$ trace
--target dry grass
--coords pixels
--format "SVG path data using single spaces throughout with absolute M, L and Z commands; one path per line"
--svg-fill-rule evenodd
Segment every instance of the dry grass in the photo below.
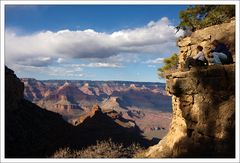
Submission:
M 111 141 L 111 139 L 110 139 L 106 141 L 97 141 L 97 145 L 93 145 L 81 150 L 72 150 L 69 148 L 62 148 L 55 152 L 52 157 L 55 158 L 131 158 L 135 157 L 138 153 L 140 153 L 144 150 L 139 144 L 135 144 L 135 143 L 127 147 L 125 147 L 121 144 L 118 144 Z

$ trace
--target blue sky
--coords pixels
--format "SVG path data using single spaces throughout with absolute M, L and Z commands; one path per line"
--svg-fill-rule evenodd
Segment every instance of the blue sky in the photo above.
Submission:
M 176 44 L 177 34 L 176 36 L 174 27 L 179 23 L 178 15 L 179 11 L 184 9 L 188 6 L 182 5 L 55 5 L 27 6 L 19 5 L 17 6 L 7 6 L 5 12 L 5 23 L 6 35 L 5 39 L 6 47 L 5 52 L 7 65 L 14 70 L 19 77 L 32 77 L 38 79 L 62 79 L 95 80 L 119 80 L 142 81 L 165 81 L 157 77 L 157 68 L 162 67 L 162 59 L 178 51 Z

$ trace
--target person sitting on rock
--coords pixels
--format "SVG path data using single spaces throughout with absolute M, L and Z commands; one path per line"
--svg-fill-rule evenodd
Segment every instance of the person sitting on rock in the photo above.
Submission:
M 229 64 L 233 63 L 233 59 L 231 54 L 225 44 L 222 43 L 217 40 L 214 40 L 212 43 L 213 48 L 210 52 L 212 53 L 209 55 L 210 59 L 210 63 L 213 64 Z
M 207 65 L 208 64 L 206 59 L 202 50 L 203 50 L 203 47 L 201 46 L 197 46 L 197 55 L 193 57 L 188 57 L 185 62 L 185 68 L 190 69 L 190 67 L 203 66 Z

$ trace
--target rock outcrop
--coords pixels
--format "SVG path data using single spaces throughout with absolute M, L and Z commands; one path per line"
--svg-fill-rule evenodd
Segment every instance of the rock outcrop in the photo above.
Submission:
M 205 56 L 208 60 L 208 55 L 210 52 L 211 48 L 210 43 L 214 40 L 218 40 L 228 46 L 233 57 L 234 62 L 235 60 L 235 19 L 233 19 L 229 22 L 218 25 L 211 26 L 200 30 L 198 30 L 191 34 L 191 36 L 180 39 L 177 44 L 178 44 L 179 48 L 179 68 L 182 68 L 185 62 L 186 57 L 189 56 L 193 56 L 197 54 L 197 46 L 200 45 L 203 47 L 203 51 L 205 55 Z
M 5 98 L 6 96 L 5 100 L 6 104 L 9 104 L 9 110 L 11 110 L 11 111 L 16 109 L 18 104 L 22 99 L 23 98 L 24 84 L 22 83 L 21 82 L 19 78 L 17 78 L 17 77 L 12 70 L 6 67 L 5 70 Z M 14 97 L 13 99 L 10 97 Z
M 181 72 L 181 71 L 173 73 L 167 77 L 166 91 L 172 96 L 172 102 L 173 116 L 170 129 L 167 135 L 156 145 L 151 147 L 145 154 L 146 157 L 158 157 L 162 158 L 175 157 L 179 157 L 212 158 L 223 158 L 221 157 L 231 158 L 235 158 L 235 64 L 231 64 L 229 65 L 213 65 L 205 67 L 193 68 L 189 71 Z M 211 49 L 210 44 L 213 40 L 218 40 L 227 45 L 235 60 L 235 20 L 234 17 L 231 21 L 222 24 L 209 27 L 196 31 L 189 36 L 178 40 L 179 52 L 179 71 L 184 67 L 186 56 L 194 56 L 197 52 L 197 46 L 200 45 L 203 47 L 203 51 L 207 59 Z
M 74 121 L 73 124 L 82 131 L 81 138 L 83 140 L 89 144 L 94 140 L 105 140 L 106 138 L 110 138 L 115 142 L 119 142 L 127 146 L 137 142 L 143 146 L 149 146 L 151 142 L 151 141 L 147 140 L 141 135 L 141 131 L 137 125 L 132 121 L 126 119 L 122 117 L 119 113 L 112 110 L 112 112 L 103 112 L 103 111 L 97 104 L 92 107 L 92 108 L 90 112 L 84 114 Z M 90 140 L 88 139 L 91 138 Z
M 95 105 L 94 105 L 90 112 L 88 112 L 82 115 L 76 120 L 72 123 L 75 125 L 82 126 L 84 126 L 89 129 L 93 126 L 93 127 L 98 126 L 99 131 L 100 130 L 104 130 L 104 128 L 108 128 L 108 126 L 112 126 L 111 127 L 114 131 L 114 128 L 124 127 L 126 132 L 134 132 L 134 130 L 135 130 L 140 133 L 141 132 L 135 122 L 131 120 L 123 118 L 122 114 L 114 110 L 102 110 L 97 104 Z M 114 126 L 118 126 L 119 127 L 114 127 Z M 108 131 L 111 132 L 115 132 L 113 131 Z M 126 130 L 127 129 L 129 129 L 129 131 Z
M 66 135 L 74 128 L 71 125 L 64 121 L 61 116 L 55 113 L 47 111 L 28 101 L 24 99 L 23 93 L 24 89 L 24 84 L 20 80 L 14 73 L 14 72 L 6 67 L 5 70 L 5 157 L 10 158 L 15 158 L 26 157 L 30 158 L 35 157 L 46 157 L 50 153 L 54 151 L 70 142 L 64 140 L 68 140 L 70 135 Z M 55 138 L 59 138 L 58 140 Z M 58 136 L 61 135 L 61 137 Z
M 32 101 L 37 101 L 41 99 L 46 96 L 49 92 L 47 92 L 47 89 L 45 84 L 40 81 L 37 80 L 33 78 L 24 78 L 20 80 L 24 83 L 25 90 L 24 88 L 24 96 L 27 100 Z
M 235 64 L 230 65 L 215 65 L 204 68 L 194 68 L 186 72 L 179 72 L 173 73 L 167 81 L 166 89 L 172 97 L 173 118 L 171 124 L 170 130 L 166 136 L 156 145 L 151 147 L 145 154 L 146 157 L 180 157 L 215 158 L 231 158 L 235 157 Z
M 124 106 L 127 106 L 127 104 L 125 104 L 123 100 L 118 97 L 110 96 L 109 98 L 104 100 L 105 101 L 102 101 L 101 107 L 105 110 L 114 110 L 119 112 L 124 111 L 125 111 L 128 109 Z

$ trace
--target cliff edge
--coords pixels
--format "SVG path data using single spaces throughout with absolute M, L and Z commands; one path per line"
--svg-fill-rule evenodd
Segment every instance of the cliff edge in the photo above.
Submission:
M 177 72 L 172 74 L 167 81 L 166 89 L 171 96 L 172 94 L 172 101 L 173 117 L 169 133 L 156 145 L 151 147 L 145 154 L 146 157 L 160 157 L 164 158 L 169 157 L 183 157 L 214 158 L 231 158 L 235 157 L 235 64 L 230 65 L 215 65 L 204 68 L 194 68 L 186 72 Z
M 235 61 L 235 34 L 236 22 L 234 17 L 230 21 L 222 24 L 212 26 L 199 30 L 196 31 L 189 36 L 179 40 L 178 41 L 177 43 L 179 47 L 179 54 L 178 52 L 179 60 L 179 68 L 183 68 L 184 67 L 185 59 L 189 56 L 193 57 L 193 56 L 197 54 L 197 46 L 199 45 L 203 47 L 203 51 L 205 55 L 205 56 L 208 60 L 208 54 L 210 53 L 211 47 L 211 43 L 213 40 L 217 40 L 223 43 L 228 47 L 230 52 L 231 52 L 233 59 L 234 63 Z
M 183 72 L 176 72 L 170 75 L 166 81 L 166 90 L 172 97 L 172 102 L 173 116 L 170 129 L 167 135 L 156 145 L 149 148 L 145 155 L 147 157 L 159 157 L 163 158 L 170 157 L 182 157 L 189 158 L 193 157 L 198 158 L 231 158 L 235 157 L 235 64 L 229 65 L 213 65 L 205 67 L 193 68 L 189 71 Z M 211 49 L 211 42 L 214 40 L 218 40 L 226 45 L 232 54 L 234 60 L 235 62 L 235 17 L 228 22 L 221 24 L 212 26 L 196 31 L 189 36 L 178 40 L 179 52 L 179 69 L 184 67 L 186 56 L 193 56 L 197 54 L 197 46 L 200 45 L 203 47 L 203 51 L 207 59 Z

